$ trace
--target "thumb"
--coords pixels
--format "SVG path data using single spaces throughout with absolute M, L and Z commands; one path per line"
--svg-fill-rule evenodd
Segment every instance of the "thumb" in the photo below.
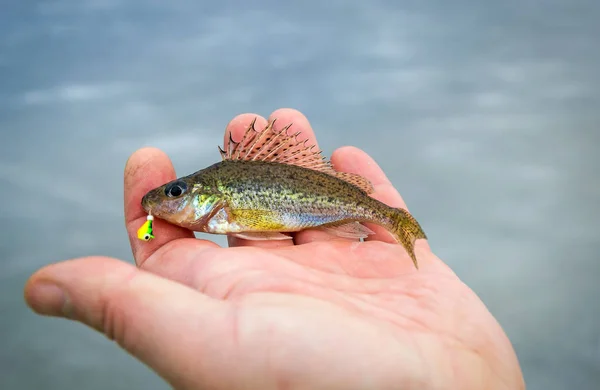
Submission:
M 209 355 L 222 335 L 222 323 L 226 315 L 226 303 L 208 297 L 188 287 L 141 270 L 127 263 L 109 258 L 91 257 L 62 262 L 45 267 L 32 276 L 25 287 L 25 298 L 29 306 L 38 314 L 63 317 L 81 322 L 101 332 L 155 371 L 176 388 L 195 388 L 205 386 L 212 382 L 206 373 L 218 371 L 217 367 L 211 367 Z

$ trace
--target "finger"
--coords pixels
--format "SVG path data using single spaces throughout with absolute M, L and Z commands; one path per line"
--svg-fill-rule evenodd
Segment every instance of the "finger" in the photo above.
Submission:
M 147 242 L 139 240 L 137 236 L 137 231 L 146 220 L 147 214 L 141 206 L 141 199 L 147 192 L 176 178 L 175 171 L 169 158 L 165 153 L 155 148 L 142 148 L 131 155 L 126 164 L 124 175 L 124 206 L 125 222 L 133 255 L 138 266 L 144 263 L 146 259 L 160 248 L 173 240 L 185 238 L 194 239 L 194 234 L 188 230 L 168 223 L 155 217 L 153 225 L 155 233 L 155 239 Z
M 68 261 L 48 266 L 39 271 L 30 278 L 24 292 L 27 303 L 35 312 L 44 315 L 63 317 L 80 322 L 93 328 L 115 341 L 124 349 L 154 370 L 176 388 L 200 388 L 211 387 L 205 382 L 213 370 L 222 369 L 223 360 L 218 356 L 211 356 L 212 351 L 218 350 L 220 356 L 227 356 L 231 359 L 230 349 L 221 347 L 226 343 L 223 324 L 227 314 L 227 303 L 213 299 L 180 284 L 138 269 L 124 262 L 109 258 L 92 257 Z
M 369 180 L 374 188 L 374 192 L 370 195 L 392 207 L 403 208 L 407 207 L 403 199 L 374 159 L 370 157 L 367 153 L 358 148 L 350 146 L 346 146 L 336 149 L 332 155 L 332 163 L 337 170 L 345 172 L 354 173 L 362 176 Z
M 249 113 L 245 113 L 236 116 L 228 123 L 225 130 L 224 139 L 224 146 L 226 146 L 229 141 L 230 137 L 236 142 L 239 142 L 243 137 L 246 131 L 252 123 L 255 120 L 254 127 L 257 131 L 264 129 L 267 125 L 267 120 L 263 117 L 257 114 Z
M 332 162 L 338 170 L 346 172 L 358 174 L 371 181 L 375 191 L 369 195 L 391 207 L 408 209 L 403 199 L 374 159 L 370 157 L 367 153 L 355 147 L 348 146 L 337 149 L 332 156 Z M 376 233 L 364 240 L 371 241 L 376 240 L 391 243 L 396 242 L 392 235 L 384 228 L 378 225 L 372 224 L 364 224 Z

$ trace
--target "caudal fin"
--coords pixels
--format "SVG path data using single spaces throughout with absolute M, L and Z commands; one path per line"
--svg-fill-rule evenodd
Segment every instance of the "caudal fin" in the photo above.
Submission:
M 418 269 L 418 264 L 414 250 L 414 244 L 417 239 L 427 239 L 426 235 L 417 221 L 407 210 L 399 208 L 391 209 L 390 224 L 389 228 L 398 241 L 402 244 L 410 256 L 416 268 Z

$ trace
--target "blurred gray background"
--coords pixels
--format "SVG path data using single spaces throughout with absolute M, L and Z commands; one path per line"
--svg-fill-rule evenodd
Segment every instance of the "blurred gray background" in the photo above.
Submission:
M 344 144 L 356 145 L 376 157 L 425 228 L 435 251 L 478 293 L 505 329 L 516 348 L 529 389 L 600 389 L 600 264 L 599 211 L 600 81 L 600 3 L 594 0 L 322 1 L 283 2 L 272 0 L 241 2 L 86 0 L 32 1 L 5 0 L 0 3 L 0 219 L 0 389 L 167 389 L 157 376 L 101 336 L 79 324 L 35 316 L 25 305 L 21 290 L 29 275 L 44 264 L 77 256 L 103 254 L 132 261 L 122 218 L 122 172 L 127 157 L 138 148 L 149 144 L 169 152 L 179 174 L 187 174 L 221 159 L 217 151 L 227 121 L 241 112 L 256 112 L 265 116 L 278 107 L 297 107 L 311 120 L 326 155 Z

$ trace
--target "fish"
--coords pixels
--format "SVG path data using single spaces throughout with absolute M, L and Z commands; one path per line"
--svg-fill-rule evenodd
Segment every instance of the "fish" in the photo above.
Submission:
M 198 232 L 227 235 L 250 240 L 287 240 L 293 238 L 288 234 L 309 229 L 317 229 L 329 232 L 339 237 L 363 239 L 375 233 L 362 223 L 372 223 L 384 227 L 408 253 L 417 269 L 418 263 L 414 250 L 415 240 L 428 238 L 419 223 L 406 209 L 391 207 L 370 196 L 374 191 L 372 183 L 358 174 L 336 171 L 332 163 L 313 145 L 308 145 L 308 140 L 299 141 L 300 132 L 288 134 L 291 123 L 278 130 L 273 129 L 276 119 L 270 119 L 264 128 L 256 130 L 256 117 L 246 129 L 241 140 L 236 143 L 230 135 L 223 148 L 218 147 L 221 157 L 221 161 L 190 174 L 176 179 L 150 190 L 142 197 L 141 204 L 146 213 L 169 223 Z

